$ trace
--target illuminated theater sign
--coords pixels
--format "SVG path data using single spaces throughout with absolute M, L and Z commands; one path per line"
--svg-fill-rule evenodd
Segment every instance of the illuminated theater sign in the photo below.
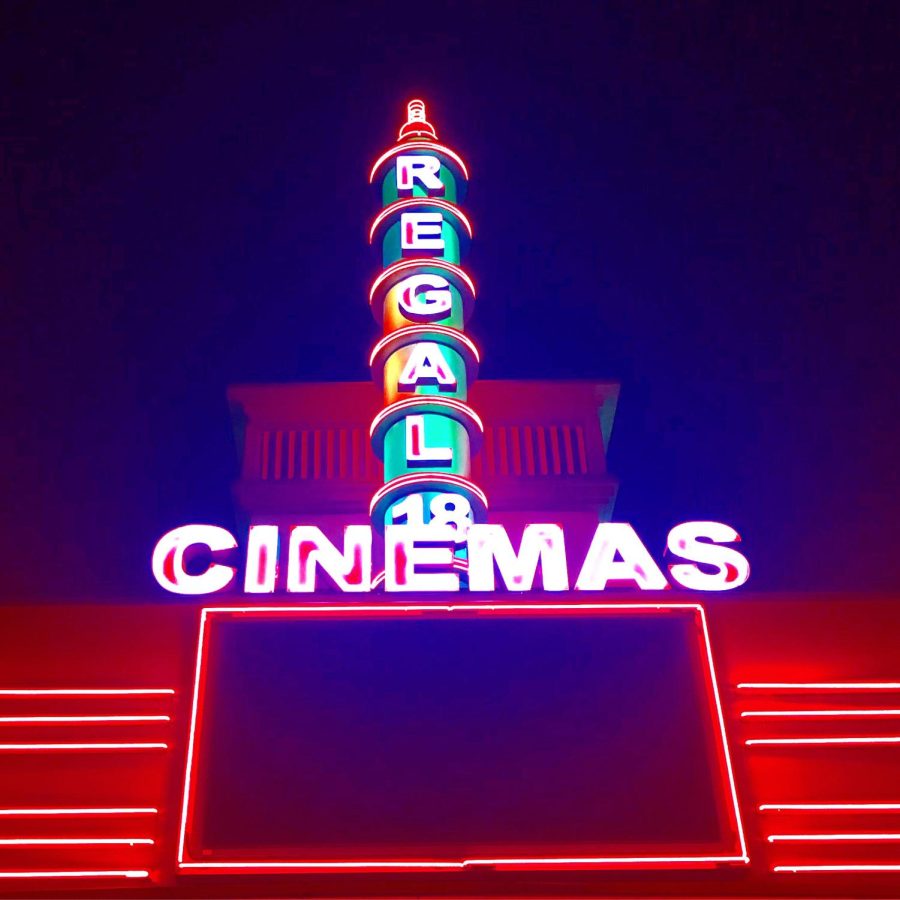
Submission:
M 311 592 L 321 589 L 318 570 L 341 592 L 366 592 L 381 586 L 388 592 L 496 591 L 498 574 L 507 590 L 531 591 L 540 572 L 540 586 L 547 591 L 601 591 L 614 584 L 652 591 L 674 586 L 703 591 L 729 590 L 747 582 L 750 569 L 745 557 L 729 545 L 741 539 L 732 527 L 718 522 L 687 522 L 670 529 L 665 550 L 682 561 L 668 565 L 668 579 L 629 524 L 600 522 L 582 560 L 569 561 L 563 527 L 552 523 L 527 523 L 517 550 L 502 524 L 488 524 L 488 497 L 471 479 L 471 459 L 481 448 L 485 425 L 467 401 L 480 362 L 479 350 L 465 332 L 465 324 L 475 308 L 476 285 L 460 264 L 473 235 L 472 225 L 459 204 L 465 199 L 469 171 L 459 154 L 439 143 L 421 100 L 412 100 L 397 145 L 378 157 L 369 179 L 379 190 L 383 207 L 370 226 L 369 242 L 380 245 L 383 270 L 373 282 L 368 301 L 384 333 L 371 352 L 370 363 L 376 383 L 383 386 L 384 407 L 373 419 L 369 432 L 374 452 L 383 463 L 384 485 L 374 493 L 369 509 L 373 526 L 351 525 L 344 529 L 343 545 L 337 548 L 316 525 L 298 523 L 285 529 L 267 523 L 251 526 L 246 543 L 243 586 L 246 593 Z M 191 551 L 231 551 L 239 545 L 232 534 L 215 526 L 189 525 L 170 532 L 159 542 L 153 556 L 153 571 L 162 588 L 181 594 L 207 594 L 233 587 L 237 568 L 211 559 L 204 572 L 190 573 L 184 564 Z M 384 538 L 382 573 L 373 574 L 373 531 Z M 280 572 L 281 544 L 288 544 L 286 571 Z
M 157 592 L 148 602 L 8 607 L 0 616 L 0 892 L 114 888 L 132 894 L 151 886 L 155 896 L 597 896 L 607 894 L 698 896 L 891 894 L 900 870 L 900 728 L 900 680 L 883 636 L 897 633 L 896 603 L 877 598 L 752 597 L 742 590 L 751 570 L 734 527 L 711 520 L 674 524 L 661 548 L 649 548 L 630 524 L 611 520 L 617 485 L 605 465 L 618 390 L 615 384 L 477 381 L 481 352 L 465 329 L 476 308 L 476 283 L 463 264 L 474 231 L 464 206 L 469 175 L 464 159 L 439 140 L 422 101 L 413 100 L 395 145 L 376 159 L 369 178 L 379 199 L 368 234 L 381 259 L 367 298 L 380 329 L 368 358 L 374 382 L 235 386 L 228 391 L 242 468 L 234 490 L 240 528 L 188 523 L 166 532 L 151 553 Z

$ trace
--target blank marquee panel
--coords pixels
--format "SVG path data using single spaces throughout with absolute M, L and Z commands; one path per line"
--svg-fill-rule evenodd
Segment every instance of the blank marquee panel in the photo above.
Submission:
M 701 610 L 691 605 L 663 607 L 473 607 L 349 609 L 211 610 L 205 613 L 186 802 L 183 853 L 185 863 L 357 863 L 539 864 L 571 865 L 670 858 L 684 864 L 741 859 L 743 847 Z

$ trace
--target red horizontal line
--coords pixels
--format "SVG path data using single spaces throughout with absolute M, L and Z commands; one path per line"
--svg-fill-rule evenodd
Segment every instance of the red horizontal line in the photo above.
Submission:
M 872 737 L 865 736 L 861 737 L 834 737 L 812 738 L 770 738 L 745 740 L 744 744 L 748 746 L 759 745 L 804 745 L 827 744 L 887 744 L 900 743 L 900 736 Z
M 768 842 L 782 842 L 786 841 L 809 842 L 868 841 L 900 841 L 900 833 L 815 833 L 811 834 L 775 834 L 767 836 Z
M 134 808 L 105 807 L 101 808 L 12 808 L 0 809 L 0 816 L 45 816 L 84 815 L 131 815 L 144 814 L 151 815 L 159 813 L 157 808 Z
M 789 872 L 793 873 L 812 872 L 877 872 L 900 871 L 900 864 L 818 864 L 814 865 L 780 865 L 772 867 L 774 872 Z
M 737 684 L 737 689 L 785 689 L 862 690 L 887 690 L 900 691 L 900 682 L 743 682 Z
M 758 807 L 760 811 L 800 810 L 807 811 L 838 811 L 847 810 L 851 811 L 880 810 L 900 810 L 900 803 L 799 803 L 795 804 L 763 804 Z
M 0 744 L 0 751 L 37 751 L 92 750 L 147 749 L 168 749 L 168 744 L 160 742 L 135 742 L 113 743 L 100 742 L 102 743 L 22 743 Z
M 149 877 L 149 872 L 145 870 L 58 870 L 56 871 L 0 871 L 0 878 L 17 878 L 32 879 L 55 878 L 103 878 L 112 877 L 135 878 L 144 878 Z
M 63 688 L 61 689 L 0 689 L 0 696 L 94 696 L 117 695 L 174 695 L 175 689 L 147 689 L 143 688 L 131 689 L 75 689 Z
M 745 711 L 741 713 L 741 717 L 834 717 L 847 716 L 851 717 L 864 716 L 900 716 L 900 709 L 848 709 L 826 710 L 810 710 L 763 710 Z
M 91 715 L 87 716 L 8 716 L 0 717 L 0 724 L 22 724 L 29 723 L 44 724 L 57 723 L 61 724 L 76 723 L 144 722 L 163 721 L 171 721 L 171 717 L 167 715 L 114 715 L 110 716 L 100 715 Z
M 47 846 L 70 845 L 74 846 L 91 845 L 152 845 L 156 842 L 150 838 L 95 838 L 91 837 L 67 838 L 41 838 L 30 837 L 26 838 L 0 838 L 0 846 Z
M 459 869 L 479 865 L 579 865 L 584 864 L 605 865 L 727 862 L 748 863 L 749 859 L 745 856 L 720 856 L 573 857 L 519 858 L 474 858 L 457 862 L 433 861 L 318 861 L 300 862 L 296 861 L 196 862 L 179 862 L 180 869 L 237 869 L 251 871 L 255 869 L 310 869 L 425 868 Z

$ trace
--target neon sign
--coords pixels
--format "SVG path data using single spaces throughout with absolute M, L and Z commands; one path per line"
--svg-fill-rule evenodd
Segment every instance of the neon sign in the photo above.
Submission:
M 568 551 L 562 525 L 536 522 L 525 526 L 517 549 L 503 525 L 487 522 L 488 496 L 471 478 L 471 460 L 481 447 L 484 424 L 467 399 L 480 362 L 480 351 L 463 330 L 474 309 L 475 284 L 461 263 L 474 229 L 459 205 L 465 198 L 469 171 L 460 156 L 438 141 L 421 100 L 412 100 L 396 146 L 378 157 L 369 179 L 379 190 L 382 208 L 370 226 L 369 240 L 380 247 L 383 270 L 375 279 L 368 294 L 371 311 L 384 332 L 371 351 L 369 361 L 373 378 L 383 391 L 384 406 L 371 421 L 369 433 L 374 452 L 383 463 L 383 485 L 372 495 L 369 510 L 372 525 L 347 525 L 339 547 L 315 525 L 252 524 L 243 555 L 243 590 L 245 594 L 306 593 L 330 589 L 342 592 L 420 592 L 568 591 L 603 591 L 615 586 L 654 592 L 674 586 L 700 591 L 725 591 L 741 586 L 749 577 L 749 562 L 732 545 L 741 539 L 732 527 L 718 522 L 688 522 L 675 526 L 667 536 L 666 551 L 679 559 L 662 570 L 632 527 L 624 523 L 599 523 L 576 569 Z M 159 585 L 173 593 L 198 596 L 236 588 L 238 540 L 224 528 L 189 524 L 163 535 L 152 554 L 152 570 Z M 375 568 L 383 550 L 383 568 Z
M 436 142 L 437 136 L 421 100 L 413 100 L 407 106 L 407 121 L 400 130 L 397 150 L 383 155 L 376 164 L 370 179 L 380 190 L 383 207 L 370 228 L 370 242 L 380 244 L 384 272 L 376 279 L 370 298 L 372 312 L 384 332 L 369 358 L 374 380 L 383 385 L 385 408 L 372 422 L 371 436 L 374 452 L 383 462 L 385 486 L 376 493 L 370 511 L 376 532 L 399 525 L 455 528 L 449 554 L 465 560 L 467 548 L 463 539 L 470 523 L 486 521 L 487 497 L 470 480 L 472 455 L 479 450 L 484 425 L 467 402 L 469 389 L 478 372 L 479 352 L 463 330 L 473 308 L 474 284 L 460 265 L 473 229 L 458 204 L 465 198 L 468 175 L 458 156 Z M 402 569 L 386 564 L 386 584 L 400 590 L 410 583 L 444 584 L 452 591 L 451 580 L 413 575 L 396 583 L 392 577 Z M 385 554 L 392 557 L 398 547 L 414 554 L 425 552 L 392 531 Z M 443 553 L 434 547 L 425 555 L 443 558 Z
M 468 512 L 457 494 L 431 493 L 428 524 L 424 524 L 424 493 L 410 493 L 394 505 L 395 514 L 407 520 L 407 524 L 386 526 L 384 538 L 384 573 L 373 572 L 374 528 L 362 524 L 345 527 L 342 546 L 337 546 L 315 525 L 297 525 L 283 529 L 273 525 L 251 525 L 244 560 L 244 592 L 249 593 L 304 593 L 332 589 L 342 592 L 367 592 L 375 590 L 383 580 L 385 591 L 528 591 L 538 587 L 546 591 L 566 591 L 573 579 L 575 590 L 593 592 L 621 586 L 657 592 L 675 586 L 698 591 L 727 591 L 743 585 L 749 577 L 749 562 L 732 544 L 741 538 L 728 526 L 714 522 L 687 522 L 672 528 L 666 546 L 682 561 L 668 565 L 668 575 L 654 560 L 633 528 L 625 523 L 599 523 L 579 567 L 570 569 L 563 528 L 555 524 L 527 524 L 517 550 L 504 526 L 497 524 L 469 524 L 462 538 L 460 532 Z M 214 525 L 187 525 L 169 532 L 159 540 L 153 555 L 153 571 L 159 584 L 172 593 L 191 595 L 215 593 L 232 587 L 238 575 L 233 552 L 238 542 L 229 532 Z M 208 560 L 202 572 L 191 572 L 187 563 L 191 549 Z M 280 572 L 278 562 L 284 535 L 288 548 L 286 572 Z

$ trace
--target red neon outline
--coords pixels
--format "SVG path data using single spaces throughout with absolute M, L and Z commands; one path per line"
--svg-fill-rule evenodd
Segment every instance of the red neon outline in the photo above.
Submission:
M 221 870 L 241 870 L 246 872 L 283 870 L 383 870 L 462 869 L 474 866 L 531 867 L 610 867 L 685 865 L 695 866 L 720 863 L 745 863 L 749 861 L 719 692 L 714 667 L 705 611 L 700 604 L 687 603 L 521 604 L 475 604 L 359 605 L 208 607 L 202 608 L 198 639 L 189 738 L 185 766 L 177 858 L 179 870 L 202 872 Z M 204 653 L 209 621 L 214 614 L 267 614 L 306 613 L 311 615 L 372 613 L 387 616 L 424 612 L 467 612 L 483 614 L 497 612 L 600 612 L 615 613 L 629 610 L 639 611 L 691 610 L 698 614 L 707 661 L 706 674 L 711 688 L 719 726 L 717 745 L 724 759 L 734 827 L 738 836 L 740 853 L 716 856 L 537 857 L 474 859 L 458 861 L 239 861 L 201 862 L 185 861 L 188 824 L 192 795 L 193 771 L 196 767 L 198 710 L 202 702 Z
M 851 717 L 864 716 L 900 716 L 900 709 L 839 709 L 837 710 L 765 710 L 745 711 L 741 712 L 741 717 L 836 717 L 847 716 Z
M 900 833 L 814 833 L 810 834 L 772 834 L 767 836 L 767 841 L 771 843 L 780 842 L 828 842 L 851 841 L 900 841 Z
M 429 335 L 438 334 L 452 339 L 464 345 L 474 357 L 475 362 L 480 363 L 480 354 L 476 345 L 465 333 L 458 329 L 439 325 L 417 325 L 403 326 L 386 335 L 377 342 L 370 353 L 369 366 L 373 366 L 378 355 L 392 343 L 411 338 L 424 341 L 429 341 Z
M 0 838 L 0 846 L 59 846 L 63 845 L 70 846 L 95 845 L 152 845 L 156 843 L 153 838 L 96 838 L 92 837 L 76 838 L 46 838 L 30 837 L 28 838 Z
M 167 715 L 134 715 L 108 716 L 91 715 L 87 716 L 8 716 L 0 717 L 0 724 L 39 723 L 43 724 L 52 723 L 66 724 L 71 723 L 150 722 L 163 721 L 171 721 L 171 717 Z
M 900 864 L 827 864 L 823 865 L 778 865 L 773 867 L 772 872 L 778 872 L 800 873 L 811 872 L 877 872 L 900 871 Z
M 49 808 L 8 808 L 0 809 L 0 816 L 39 816 L 50 815 L 54 816 L 71 815 L 136 815 L 140 814 L 147 815 L 154 815 L 159 813 L 157 808 L 98 807 L 94 808 Z
M 462 268 L 454 264 L 438 258 L 416 258 L 414 259 L 402 259 L 390 265 L 377 276 L 370 288 L 369 297 L 370 307 L 373 302 L 377 291 L 384 282 L 395 275 L 404 272 L 408 269 L 435 268 L 442 269 L 454 275 L 464 282 L 470 291 L 474 301 L 476 294 L 476 290 L 473 280 Z
M 770 738 L 745 740 L 744 744 L 748 746 L 759 745 L 805 745 L 828 744 L 887 744 L 900 743 L 900 736 L 874 737 L 860 736 L 858 737 L 788 738 Z
M 394 215 L 415 207 L 432 206 L 449 213 L 458 218 L 467 232 L 469 238 L 473 238 L 473 229 L 470 221 L 457 205 L 437 198 L 417 197 L 413 198 L 407 198 L 395 201 L 383 209 L 374 219 L 369 231 L 369 243 L 371 244 L 379 227 L 385 220 Z
M 883 690 L 900 691 L 900 682 L 773 682 L 769 683 L 763 682 L 742 682 L 737 684 L 737 689 L 758 689 L 762 690 L 779 689 L 792 689 L 803 690 L 807 689 L 840 690 Z
M 759 811 L 782 811 L 786 810 L 819 811 L 837 811 L 900 810 L 900 803 L 802 803 L 788 804 L 762 804 L 758 806 Z
M 99 743 L 20 743 L 0 744 L 0 751 L 44 751 L 67 750 L 108 750 L 131 749 L 168 749 L 168 744 L 163 742 L 101 742 Z
M 145 870 L 57 870 L 55 871 L 0 871 L 0 878 L 21 878 L 30 879 L 53 878 L 107 878 L 111 877 L 134 878 L 149 878 L 149 872 Z
M 381 155 L 373 165 L 370 173 L 369 184 L 373 183 L 380 166 L 392 156 L 414 149 L 419 150 L 430 150 L 436 153 L 442 153 L 455 162 L 459 167 L 465 180 L 470 180 L 467 168 L 461 157 L 449 148 L 439 143 L 427 141 L 410 141 L 393 147 Z

